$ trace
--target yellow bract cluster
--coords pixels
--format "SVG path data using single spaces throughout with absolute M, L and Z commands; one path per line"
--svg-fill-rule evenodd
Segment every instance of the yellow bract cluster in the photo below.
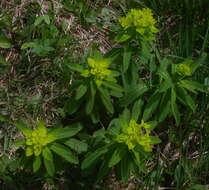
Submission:
M 52 141 L 52 136 L 51 136 L 47 134 L 47 130 L 45 126 L 43 124 L 39 124 L 37 128 L 38 129 L 33 130 L 30 134 L 27 135 L 26 144 L 27 145 L 26 152 L 26 156 L 30 156 L 34 154 L 35 156 L 39 156 L 41 153 L 43 149 L 48 143 Z
M 128 147 L 131 150 L 135 148 L 135 146 L 139 145 L 143 147 L 144 151 L 149 152 L 152 150 L 151 143 L 150 134 L 150 130 L 151 126 L 142 120 L 141 124 L 137 124 L 135 120 L 130 120 L 128 127 L 124 128 L 122 134 L 116 137 L 116 141 L 120 143 L 125 143 Z
M 110 64 L 110 59 L 96 59 L 88 58 L 88 63 L 89 69 L 85 69 L 82 73 L 81 75 L 85 77 L 89 77 L 93 76 L 95 81 L 96 85 L 99 86 L 101 85 L 103 80 L 110 75 L 111 71 L 111 70 L 108 69 Z
M 153 14 L 151 10 L 147 8 L 143 8 L 142 10 L 131 9 L 131 11 L 125 16 L 127 17 L 121 17 L 119 20 L 120 24 L 126 29 L 133 26 L 134 27 L 135 27 L 137 32 L 145 39 L 148 40 L 154 40 L 155 36 L 153 35 L 159 31 L 155 26 L 156 22 L 156 21 L 153 16 Z
M 178 64 L 176 67 L 176 71 L 181 75 L 186 76 L 191 76 L 193 72 L 192 73 L 192 69 L 190 65 L 186 63 L 180 63 L 182 64 Z

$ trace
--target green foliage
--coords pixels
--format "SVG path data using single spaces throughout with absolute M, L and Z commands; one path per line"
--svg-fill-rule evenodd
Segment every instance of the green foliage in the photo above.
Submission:
M 10 41 L 4 37 L 2 36 L 0 36 L 0 48 L 5 48 L 5 49 L 13 47 L 12 46 L 12 45 Z
M 88 67 L 76 64 L 67 64 L 68 67 L 73 71 L 79 72 L 82 78 L 75 86 L 75 102 L 85 102 L 85 111 L 87 115 L 93 115 L 94 111 L 99 109 L 98 106 L 98 98 L 109 113 L 112 114 L 114 113 L 114 108 L 111 97 L 118 97 L 122 96 L 123 88 L 117 84 L 116 76 L 117 78 L 120 74 L 120 73 L 110 68 L 111 58 L 103 58 L 97 51 L 92 59 L 90 56 L 87 60 L 88 64 Z M 73 105 L 68 105 L 70 109 Z M 69 110 L 66 111 L 70 112 L 73 110 Z M 72 111 L 74 112 L 77 110 Z
M 193 72 L 193 69 L 189 61 L 185 61 L 182 63 L 175 65 L 171 63 L 173 62 L 165 57 L 161 62 L 159 68 L 156 73 L 159 77 L 158 82 L 154 88 L 154 94 L 149 98 L 148 103 L 145 109 L 143 117 L 146 120 L 150 118 L 155 111 L 159 105 L 161 108 L 157 115 L 157 120 L 161 122 L 167 118 L 171 113 L 174 117 L 177 125 L 181 124 L 180 123 L 180 110 L 179 106 L 181 104 L 189 109 L 194 112 L 196 108 L 195 102 L 189 93 L 195 93 L 196 95 L 197 91 L 203 92 L 207 92 L 206 87 L 198 82 L 192 80 L 191 76 Z M 192 61 L 193 67 L 199 64 Z
M 98 147 L 97 150 L 91 153 L 88 153 L 85 159 L 82 163 L 81 167 L 83 170 L 87 170 L 92 171 L 93 167 L 97 167 L 97 165 L 100 165 L 99 171 L 97 175 L 98 179 L 100 179 L 107 175 L 107 172 L 114 166 L 117 171 L 117 177 L 123 181 L 127 181 L 131 175 L 138 175 L 139 171 L 143 171 L 143 161 L 150 155 L 147 153 L 152 151 L 152 145 L 157 144 L 161 142 L 159 138 L 150 135 L 151 130 L 155 127 L 150 124 L 154 122 L 146 123 L 143 120 L 140 125 L 136 123 L 140 115 L 140 111 L 135 109 L 141 102 L 136 102 L 134 107 L 131 112 L 127 109 L 125 109 L 119 118 L 111 121 L 108 128 L 104 133 L 106 139 L 105 142 L 106 142 L 102 147 Z
M 187 1 L 179 2 L 164 0 L 103 1 L 64 0 L 57 2 L 53 1 L 39 2 L 26 2 L 20 6 L 17 2 L 12 3 L 2 2 L 0 10 L 0 160 L 0 186 L 4 189 L 42 189 L 47 185 L 51 189 L 109 189 L 110 182 L 118 180 L 134 185 L 134 189 L 160 189 L 165 187 L 169 189 L 207 189 L 209 165 L 208 120 L 209 101 L 208 94 L 209 90 L 208 43 L 209 30 L 208 23 L 208 11 L 201 11 L 209 6 L 207 0 Z M 18 120 L 33 124 L 36 120 L 45 120 L 37 123 L 35 128 L 29 127 Z
M 74 164 L 78 164 L 78 159 L 76 155 L 68 148 L 71 147 L 69 142 L 71 139 L 65 142 L 63 141 L 59 142 L 59 140 L 68 138 L 73 136 L 77 134 L 82 128 L 80 124 L 75 124 L 71 128 L 71 126 L 63 128 L 48 130 L 45 126 L 43 122 L 38 122 L 36 129 L 33 129 L 33 130 L 29 128 L 24 124 L 20 122 L 15 122 L 15 124 L 22 132 L 25 137 L 25 140 L 14 142 L 14 145 L 24 146 L 26 147 L 25 151 L 26 157 L 30 157 L 33 156 L 33 171 L 36 172 L 40 169 L 43 160 L 44 165 L 49 176 L 53 176 L 55 173 L 55 168 L 53 156 L 53 152 L 63 158 L 67 161 Z M 86 148 L 82 151 L 87 151 L 87 145 L 83 142 L 80 143 Z M 71 148 L 73 149 L 75 150 L 75 148 Z M 81 141 L 76 140 L 79 142 Z M 76 151 L 79 152 L 77 149 Z

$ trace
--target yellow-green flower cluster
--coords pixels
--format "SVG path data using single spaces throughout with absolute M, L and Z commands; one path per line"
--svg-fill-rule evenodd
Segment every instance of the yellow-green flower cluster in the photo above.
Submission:
M 51 136 L 47 134 L 47 130 L 45 126 L 41 123 L 37 126 L 37 129 L 32 130 L 30 134 L 27 135 L 26 140 L 26 146 L 27 144 L 26 152 L 26 156 L 30 156 L 32 155 L 39 156 L 41 153 L 44 147 L 50 142 L 51 142 L 52 138 Z
M 176 67 L 176 69 L 177 73 L 183 76 L 191 76 L 193 72 L 191 66 L 189 64 L 185 63 L 180 63 L 182 64 L 178 64 Z
M 125 143 L 131 151 L 133 149 L 138 145 L 139 145 L 143 147 L 144 151 L 149 152 L 152 150 L 151 143 L 150 134 L 150 130 L 151 126 L 142 120 L 141 124 L 137 124 L 135 120 L 130 120 L 128 127 L 127 127 L 123 129 L 122 134 L 116 137 L 116 141 L 120 143 Z
M 147 8 L 143 8 L 142 10 L 131 9 L 131 11 L 125 16 L 127 17 L 121 17 L 119 20 L 120 23 L 123 28 L 126 29 L 130 27 L 135 27 L 136 31 L 137 32 L 146 40 L 153 40 L 155 39 L 155 35 L 153 35 L 159 31 L 155 26 L 156 22 L 156 21 L 153 16 L 153 14 L 151 10 Z
M 110 64 L 110 59 L 96 59 L 88 58 L 88 63 L 89 69 L 86 69 L 80 74 L 85 77 L 89 77 L 93 76 L 95 82 L 97 86 L 99 86 L 101 85 L 103 80 L 104 80 L 110 75 L 111 71 L 111 70 L 108 69 Z

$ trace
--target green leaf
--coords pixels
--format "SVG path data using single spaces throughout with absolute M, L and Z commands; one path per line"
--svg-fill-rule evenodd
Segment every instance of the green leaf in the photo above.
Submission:
M 155 73 L 157 69 L 157 67 L 156 56 L 154 54 L 150 54 L 149 63 L 149 70 L 151 73 Z
M 48 147 L 45 147 L 42 152 L 42 154 L 44 158 L 44 159 L 48 160 L 53 161 L 53 157 L 52 153 Z
M 32 129 L 28 128 L 25 124 L 19 121 L 15 121 L 14 124 L 19 130 L 21 130 L 25 137 L 26 136 L 27 137 L 31 135 L 32 131 Z
M 152 115 L 155 110 L 156 110 L 159 103 L 160 102 L 161 94 L 157 93 L 156 93 L 152 95 L 148 101 L 148 102 L 145 108 L 143 115 L 143 120 L 145 120 L 145 121 L 149 119 Z
M 122 92 L 123 92 L 123 88 L 119 85 L 113 82 L 105 81 L 104 80 L 102 84 L 107 87 L 110 88 L 115 91 Z
M 168 66 L 172 64 L 171 60 L 167 59 L 168 58 L 163 58 L 160 63 L 160 66 L 158 71 L 163 71 L 163 72 L 167 71 L 168 67 Z M 162 77 L 163 77 L 163 76 L 162 75 Z
M 79 140 L 75 139 L 71 138 L 73 139 L 70 139 L 67 141 L 63 143 L 68 146 L 72 149 L 75 150 L 75 151 L 81 153 L 79 152 L 83 152 L 87 151 L 88 147 L 89 146 L 85 143 Z
M 105 55 L 105 57 L 107 57 L 111 59 L 112 61 L 110 62 L 112 62 L 118 58 L 120 55 L 121 57 L 122 51 L 123 53 L 122 48 L 114 48 L 114 47 L 108 51 Z M 112 75 L 110 74 L 114 72 L 114 71 L 109 74 Z M 119 74 L 120 76 L 120 73 Z
M 144 106 L 144 101 L 141 99 L 140 99 L 134 103 L 132 110 L 131 118 L 135 120 L 136 122 L 138 120 L 140 115 L 141 115 L 142 109 L 143 104 Z
M 126 46 L 124 47 L 123 60 L 123 72 L 126 72 L 128 70 L 131 58 L 131 55 L 132 53 L 129 47 L 130 46 Z
M 151 130 L 153 130 L 156 126 L 157 128 L 158 122 L 157 121 L 150 121 L 146 123 L 151 126 L 148 128 Z
M 26 42 L 22 44 L 21 49 L 24 50 L 24 49 L 37 47 L 38 44 L 35 42 Z
M 12 46 L 12 45 L 9 40 L 2 36 L 0 36 L 0 48 L 4 48 L 5 49 L 13 47 Z
M 93 137 L 96 138 L 100 138 L 101 139 L 105 138 L 106 132 L 107 131 L 103 128 L 98 130 L 97 130 L 93 133 Z
M 36 156 L 35 158 L 34 156 L 33 165 L 33 172 L 37 172 L 40 168 L 41 164 L 41 157 L 40 156 Z
M 113 90 L 110 90 L 110 95 L 114 97 L 120 98 L 123 97 L 123 93 Z
M 37 16 L 35 21 L 34 24 L 36 26 L 38 26 L 44 19 L 44 17 L 42 16 Z
M 87 91 L 87 89 L 88 89 L 86 85 L 81 84 L 78 88 L 77 87 L 75 99 L 78 100 L 84 96 Z
M 71 70 L 79 72 L 83 72 L 84 70 L 83 66 L 82 66 L 78 64 L 72 64 L 68 63 L 67 65 L 66 63 L 67 67 L 69 67 Z
M 111 77 L 115 77 L 120 76 L 120 72 L 112 70 L 111 69 L 110 75 Z
M 49 160 L 44 158 L 44 164 L 48 174 L 49 174 L 49 176 L 53 177 L 55 173 L 55 167 L 53 161 L 54 160 Z
M 146 42 L 148 41 L 142 41 L 141 44 L 141 53 L 140 57 L 142 61 L 146 64 L 148 63 L 151 57 L 151 54 L 150 53 L 151 49 L 149 45 L 150 44 Z
M 126 89 L 127 89 L 128 89 L 128 91 L 131 90 L 133 89 L 131 88 L 138 88 L 139 86 L 139 89 L 141 85 L 142 86 L 146 87 L 146 83 L 141 80 L 139 76 L 139 70 L 140 68 L 138 64 L 134 62 L 132 63 L 131 64 L 131 68 L 130 72 L 128 72 L 126 73 L 126 77 L 124 79 L 128 81 L 126 83 L 128 83 L 126 87 Z M 124 84 L 125 86 L 125 81 L 124 80 Z M 126 93 L 127 93 L 127 90 L 126 90 Z M 124 73 L 123 76 L 124 78 Z
M 108 153 L 109 154 L 105 156 L 103 162 L 101 164 L 97 173 L 97 179 L 98 181 L 105 177 L 108 173 L 110 169 L 108 166 L 109 159 L 111 155 Z
M 70 98 L 66 103 L 64 109 L 66 113 L 70 114 L 74 114 L 79 108 L 82 103 L 82 101 L 75 100 L 74 98 Z
M 128 125 L 130 120 L 131 120 L 131 114 L 129 110 L 130 109 L 125 108 L 121 115 L 120 114 L 119 121 L 121 126 L 127 126 Z
M 93 124 L 98 124 L 100 121 L 100 116 L 98 112 L 92 112 L 90 115 L 91 121 L 92 119 Z
M 83 170 L 88 168 L 92 166 L 92 164 L 94 164 L 100 157 L 101 159 L 101 155 L 105 154 L 108 150 L 108 146 L 103 146 L 105 147 L 100 148 L 93 152 L 87 154 L 86 158 L 84 160 L 81 165 L 81 169 Z
M 118 43 L 121 43 L 126 41 L 132 37 L 128 34 L 123 34 L 125 33 L 121 34 L 118 34 L 115 38 L 114 40 Z
M 158 89 L 159 92 L 167 93 L 165 92 L 167 91 L 174 86 L 173 85 L 169 80 L 164 80 L 160 85 Z
M 122 159 L 119 166 L 117 167 L 120 167 L 120 172 L 121 180 L 125 182 L 127 182 L 130 177 L 131 171 L 132 161 L 133 163 L 131 156 L 128 154 L 126 154 Z
M 54 129 L 53 130 L 49 132 L 49 136 L 50 135 L 54 136 L 55 139 L 60 139 L 67 138 L 71 137 L 75 135 L 83 128 L 81 124 L 80 123 L 76 123 L 69 126 L 69 127 Z
M 166 81 L 166 85 L 169 86 L 166 88 L 169 88 L 173 86 L 173 83 L 171 78 L 168 72 L 166 71 L 159 70 L 157 73 L 160 77 Z
M 103 88 L 98 88 L 100 92 L 100 96 L 103 103 L 106 109 L 112 114 L 114 113 L 114 109 L 113 105 L 111 101 L 111 98 L 107 90 Z
M 121 98 L 120 103 L 123 106 L 127 106 L 133 102 L 148 90 L 147 86 L 144 84 L 138 84 L 136 85 L 130 87 L 132 88 L 128 88 L 126 92 L 126 95 L 125 96 Z
M 176 87 L 177 93 L 177 98 L 179 98 L 182 102 L 182 103 L 186 105 L 194 112 L 196 107 L 195 104 L 195 103 L 191 97 L 184 88 L 178 87 Z
M 158 137 L 150 136 L 150 144 L 158 144 L 162 142 Z
M 109 124 L 107 130 L 107 132 L 111 135 L 116 137 L 117 136 L 120 134 L 121 127 L 120 126 L 119 119 L 113 119 Z
M 165 120 L 168 115 L 169 115 L 171 106 L 170 105 L 170 100 L 171 96 L 170 91 L 170 90 L 167 91 L 165 91 L 167 92 L 163 94 L 160 104 L 158 114 L 158 121 L 161 122 Z
M 112 167 L 120 162 L 123 157 L 127 151 L 126 145 L 125 147 L 123 144 L 118 144 L 116 149 L 113 153 L 109 161 L 108 166 L 108 167 Z
M 132 152 L 132 156 L 131 154 L 132 158 L 136 164 L 138 166 L 142 165 L 143 161 L 142 163 L 141 158 L 140 151 L 136 150 L 133 150 Z
M 17 146 L 24 146 L 26 142 L 25 140 L 18 140 L 14 142 L 13 141 L 12 145 Z
M 209 91 L 209 90 L 206 89 L 206 86 L 203 85 L 197 82 L 193 81 L 185 80 L 181 80 L 178 84 L 188 90 L 194 93 L 196 93 L 195 89 L 196 90 L 202 92 L 208 93 Z
M 48 26 L 50 23 L 50 19 L 48 15 L 44 15 L 43 18 L 43 19 Z
M 86 113 L 87 115 L 91 113 L 94 107 L 94 104 L 96 92 L 96 88 L 93 82 L 91 80 L 90 85 L 90 90 L 89 97 L 87 101 L 86 108 Z
M 175 167 L 174 174 L 174 179 L 176 182 L 178 187 L 180 187 L 182 182 L 183 182 L 184 178 L 184 173 L 183 175 L 184 171 L 183 173 L 184 169 L 183 166 L 180 164 L 179 164 Z
M 180 123 L 180 115 L 176 102 L 176 93 L 174 89 L 172 87 L 171 96 L 171 109 L 175 119 L 177 125 L 181 124 Z
M 51 147 L 50 145 L 50 149 L 60 156 L 62 157 L 69 162 L 74 164 L 78 164 L 78 162 L 79 162 L 77 157 L 66 147 L 62 145 L 57 143 L 53 143 Z

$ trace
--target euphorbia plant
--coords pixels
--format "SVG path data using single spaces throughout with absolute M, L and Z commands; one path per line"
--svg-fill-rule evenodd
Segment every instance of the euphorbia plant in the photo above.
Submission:
M 81 104 L 85 104 L 85 111 L 87 115 L 94 116 L 95 112 L 99 113 L 99 106 L 103 106 L 98 102 L 102 102 L 103 105 L 110 114 L 114 114 L 114 108 L 112 100 L 112 97 L 121 97 L 123 90 L 121 86 L 117 82 L 116 77 L 120 75 L 120 73 L 112 69 L 111 68 L 111 59 L 102 57 L 99 52 L 95 52 L 94 56 L 87 58 L 87 64 L 84 66 L 76 64 L 66 64 L 71 70 L 79 72 L 80 76 L 80 80 L 76 81 L 72 86 L 72 90 L 75 90 L 75 98 L 72 98 L 71 102 L 74 104 L 77 102 L 77 107 L 73 110 L 67 110 L 70 112 L 75 112 Z M 69 109 L 73 106 L 69 105 Z
M 190 94 L 197 94 L 197 92 L 208 92 L 205 86 L 193 80 L 192 76 L 195 71 L 200 65 L 199 60 L 195 61 L 187 59 L 182 62 L 178 64 L 174 64 L 171 59 L 165 58 L 161 62 L 159 67 L 156 73 L 158 77 L 158 81 L 153 87 L 154 91 L 152 95 L 149 99 L 144 111 L 143 117 L 145 120 L 149 119 L 153 115 L 155 115 L 157 120 L 161 122 L 165 120 L 169 115 L 173 115 L 175 119 L 177 125 L 179 125 L 181 120 L 181 114 L 180 105 L 184 106 L 194 112 L 196 108 L 196 104 L 194 100 Z M 158 112 L 155 111 L 158 107 Z
M 54 153 L 60 156 L 70 163 L 74 164 L 78 164 L 78 159 L 76 155 L 69 148 L 73 149 L 73 150 L 78 152 L 82 151 L 86 151 L 88 145 L 83 142 L 76 139 L 70 138 L 78 133 L 83 127 L 78 123 L 64 128 L 50 129 L 52 130 L 47 129 L 43 122 L 38 122 L 36 128 L 32 129 L 28 127 L 22 122 L 15 122 L 16 127 L 21 130 L 25 138 L 24 140 L 17 141 L 13 144 L 17 146 L 20 145 L 25 147 L 25 154 L 27 158 L 33 157 L 33 171 L 36 172 L 39 170 L 43 162 L 48 174 L 52 177 L 55 173 L 55 169 L 53 152 Z
M 119 68 L 121 72 L 121 80 L 123 85 L 124 91 L 124 96 L 120 100 L 120 105 L 124 107 L 128 106 L 135 101 L 141 96 L 148 90 L 148 85 L 141 79 L 145 77 L 139 77 L 141 73 L 150 75 L 150 71 L 147 69 L 155 59 L 155 55 L 150 52 L 153 52 L 153 48 L 151 44 L 156 38 L 156 33 L 159 31 L 156 26 L 157 22 L 151 10 L 146 8 L 139 10 L 135 9 L 131 9 L 127 14 L 119 19 L 120 26 L 116 33 L 115 41 L 120 44 L 119 48 L 114 48 L 110 53 L 116 57 L 116 64 Z M 143 67 L 147 67 L 143 71 L 142 70 Z
M 141 118 L 140 114 L 143 101 L 139 99 L 135 104 L 131 112 L 126 108 L 119 118 L 112 120 L 108 128 L 104 133 L 105 140 L 103 140 L 103 145 L 99 144 L 96 151 L 90 152 L 87 155 L 81 166 L 84 171 L 88 172 L 92 172 L 93 168 L 99 166 L 99 170 L 97 173 L 98 180 L 102 178 L 109 172 L 111 168 L 115 167 L 118 178 L 124 181 L 127 181 L 131 175 L 136 175 L 143 171 L 144 161 L 152 150 L 152 145 L 160 143 L 160 139 L 156 137 L 151 135 L 151 131 L 155 126 L 157 122 L 146 122 L 142 121 L 138 123 L 138 119 Z

